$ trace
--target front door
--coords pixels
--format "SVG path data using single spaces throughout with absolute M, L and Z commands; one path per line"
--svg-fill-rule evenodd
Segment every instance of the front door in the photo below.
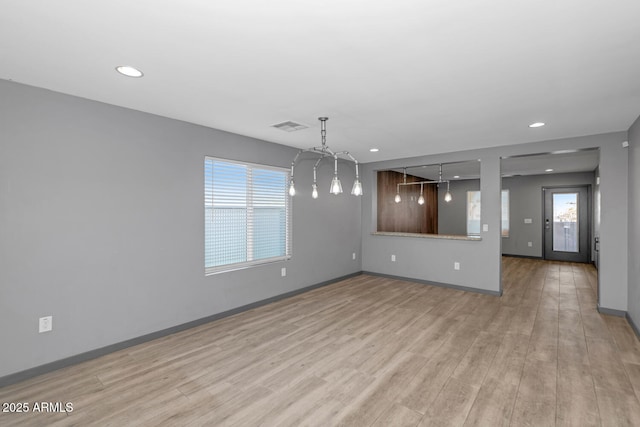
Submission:
M 552 260 L 590 263 L 589 210 L 589 187 L 584 185 L 579 187 L 564 187 L 560 188 L 550 187 L 543 188 L 544 196 L 544 259 Z

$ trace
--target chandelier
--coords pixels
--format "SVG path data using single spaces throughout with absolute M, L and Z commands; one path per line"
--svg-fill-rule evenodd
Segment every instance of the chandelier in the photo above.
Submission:
M 333 152 L 326 143 L 326 125 L 327 117 L 319 117 L 318 119 L 321 123 L 321 141 L 322 145 L 301 150 L 297 153 L 291 165 L 291 176 L 289 186 L 289 196 L 295 196 L 296 190 L 294 180 L 294 171 L 296 164 L 299 159 L 301 154 L 306 153 L 312 153 L 319 156 L 313 168 L 312 198 L 318 199 L 317 176 L 317 168 L 321 161 L 326 158 L 333 158 L 334 162 L 334 173 L 330 188 L 330 194 L 337 195 L 343 193 L 341 181 L 338 176 L 338 158 L 341 157 L 354 163 L 355 165 L 355 180 L 352 187 L 351 194 L 357 196 L 361 196 L 363 191 L 361 183 L 359 179 L 358 162 L 348 151 Z

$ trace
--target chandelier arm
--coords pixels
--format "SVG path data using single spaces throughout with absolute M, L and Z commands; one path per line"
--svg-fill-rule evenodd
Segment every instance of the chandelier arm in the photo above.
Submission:
M 328 146 L 325 146 L 321 147 L 312 147 L 306 150 L 302 150 L 305 151 L 311 152 L 325 156 L 333 156 L 338 153 L 333 152 Z
M 323 156 L 319 158 L 315 164 L 315 166 L 313 167 L 317 167 L 322 160 L 327 157 L 329 156 Z
M 346 160 L 349 160 L 355 163 L 357 161 L 349 151 L 339 151 L 334 153 L 338 155 L 339 156 L 344 156 L 342 157 Z
M 317 147 L 312 147 L 307 149 L 303 149 L 298 152 L 295 157 L 291 164 L 291 174 L 293 177 L 295 166 L 297 163 L 301 154 L 309 152 L 310 153 L 318 154 L 322 156 L 320 159 L 330 156 L 333 157 L 335 153 L 329 149 L 323 151 Z
M 348 156 L 351 161 L 354 162 L 355 168 L 355 175 L 357 180 L 359 178 L 358 161 L 347 151 L 342 152 L 347 156 Z
M 313 168 L 313 179 L 314 185 L 317 181 L 317 168 L 319 164 L 326 156 L 321 156 L 316 162 Z
M 294 175 L 294 169 L 299 157 L 302 153 L 306 151 L 307 150 L 299 150 L 295 157 L 294 158 L 291 164 L 291 179 L 293 179 Z

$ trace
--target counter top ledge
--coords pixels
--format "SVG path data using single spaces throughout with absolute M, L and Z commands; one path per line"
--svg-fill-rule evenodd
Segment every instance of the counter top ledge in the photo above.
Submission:
M 450 235 L 429 234 L 415 233 L 389 232 L 372 232 L 371 235 L 384 236 L 407 237 L 421 238 L 436 239 L 455 240 L 476 241 L 480 241 L 483 239 L 479 236 Z

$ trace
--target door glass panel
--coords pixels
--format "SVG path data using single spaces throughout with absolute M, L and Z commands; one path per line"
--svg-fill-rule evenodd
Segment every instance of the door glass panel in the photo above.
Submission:
M 553 250 L 565 252 L 579 252 L 578 203 L 578 193 L 553 193 Z

